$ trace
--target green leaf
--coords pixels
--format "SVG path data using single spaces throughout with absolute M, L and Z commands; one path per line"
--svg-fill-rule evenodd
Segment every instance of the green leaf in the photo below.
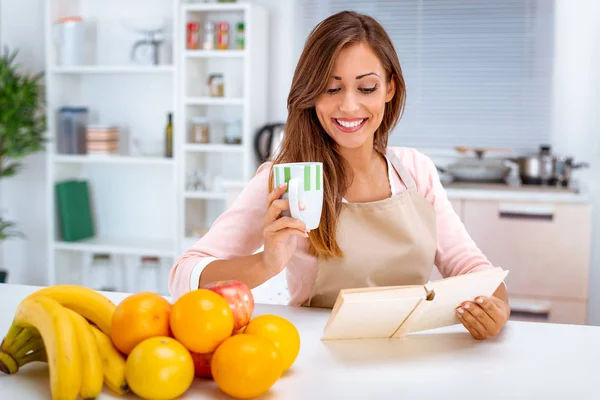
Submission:
M 6 166 L 0 170 L 0 178 L 10 177 L 11 176 L 15 175 L 18 171 L 20 169 L 21 165 L 20 163 L 11 163 Z
M 47 124 L 45 116 L 44 103 L 41 86 L 44 72 L 33 75 L 20 72 L 20 65 L 15 63 L 19 51 L 5 49 L 0 59 L 0 160 L 19 159 L 36 152 L 42 151 L 46 142 L 45 133 Z M 20 167 L 19 163 L 0 162 L 0 178 L 14 175 Z
M 13 229 L 15 225 L 13 222 L 2 220 L 0 217 L 0 240 L 4 240 L 13 237 L 25 238 L 25 237 L 22 233 L 17 231 Z

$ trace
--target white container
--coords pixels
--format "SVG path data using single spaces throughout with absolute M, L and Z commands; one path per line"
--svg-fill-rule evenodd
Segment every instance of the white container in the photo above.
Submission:
M 85 64 L 86 46 L 86 23 L 79 17 L 70 17 L 63 19 L 58 23 L 54 25 L 54 31 L 55 41 L 57 45 L 57 65 L 64 66 L 80 66 Z

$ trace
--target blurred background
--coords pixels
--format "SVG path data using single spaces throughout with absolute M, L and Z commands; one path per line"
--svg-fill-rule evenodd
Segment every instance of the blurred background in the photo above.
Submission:
M 231 1 L 135 0 L 0 0 L 0 222 L 0 282 L 33 285 L 76 283 L 104 290 L 134 291 L 151 290 L 167 295 L 167 275 L 177 256 L 194 244 L 233 201 L 261 163 L 272 156 L 285 133 L 286 99 L 296 63 L 309 30 L 328 15 L 345 9 L 368 13 L 384 25 L 397 48 L 407 87 L 407 106 L 404 117 L 390 137 L 390 145 L 415 147 L 433 158 L 448 195 L 470 234 L 495 265 L 511 270 L 507 281 L 515 320 L 600 325 L 600 245 L 600 160 L 600 1 L 594 0 L 275 0 Z M 254 290 L 258 302 L 287 303 L 284 273 Z

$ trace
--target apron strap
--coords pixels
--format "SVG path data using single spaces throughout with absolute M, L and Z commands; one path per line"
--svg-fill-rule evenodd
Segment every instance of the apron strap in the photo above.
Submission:
M 399 175 L 401 179 L 408 189 L 416 187 L 415 181 L 410 174 L 406 169 L 396 154 L 388 148 L 386 152 L 386 155 L 395 169 Z

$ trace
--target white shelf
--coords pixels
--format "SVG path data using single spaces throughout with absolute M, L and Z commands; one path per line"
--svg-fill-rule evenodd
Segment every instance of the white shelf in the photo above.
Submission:
M 244 98 L 212 97 L 187 97 L 184 102 L 188 105 L 244 105 Z
M 235 50 L 187 50 L 185 53 L 186 57 L 191 58 L 241 58 L 245 56 L 246 52 L 243 50 Z
M 184 150 L 190 152 L 225 152 L 242 153 L 245 149 L 243 145 L 237 144 L 185 144 L 184 146 Z
M 184 193 L 184 197 L 188 199 L 203 199 L 212 200 L 224 200 L 226 197 L 226 193 L 222 192 L 211 192 L 201 191 L 193 192 L 187 191 L 185 192 Z
M 176 69 L 174 67 L 169 65 L 149 66 L 134 66 L 136 65 L 128 66 L 120 66 L 117 65 L 113 66 L 91 66 L 69 67 L 54 67 L 51 72 L 58 74 L 124 74 L 153 73 L 160 74 L 173 73 Z
M 207 3 L 203 4 L 190 4 L 183 7 L 184 11 L 193 12 L 207 12 L 240 11 L 244 11 L 249 8 L 249 4 L 243 3 L 229 3 L 231 4 L 223 3 Z
M 64 164 L 113 164 L 136 165 L 159 165 L 170 166 L 174 165 L 173 159 L 160 157 L 140 157 L 116 155 L 97 155 L 54 155 L 53 158 L 54 162 Z
M 82 252 L 87 252 L 119 254 L 165 257 L 171 257 L 175 254 L 172 240 L 167 239 L 163 240 L 136 238 L 123 238 L 97 237 L 74 242 L 54 241 L 54 250 L 62 250 Z

